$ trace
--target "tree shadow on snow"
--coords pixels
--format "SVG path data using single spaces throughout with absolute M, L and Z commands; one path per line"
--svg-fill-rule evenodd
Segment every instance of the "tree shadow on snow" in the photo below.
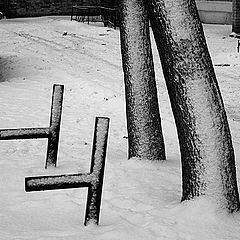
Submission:
M 14 77 L 17 77 L 17 71 L 16 67 L 14 63 L 14 58 L 15 60 L 16 56 L 0 56 L 0 82 L 4 82 L 9 80 Z

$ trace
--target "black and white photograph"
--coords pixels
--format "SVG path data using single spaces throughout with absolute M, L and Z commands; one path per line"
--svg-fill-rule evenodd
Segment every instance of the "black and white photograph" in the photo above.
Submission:
M 240 239 L 240 202 L 239 197 L 240 175 L 240 0 L 18 0 L 0 0 L 0 240 L 236 240 Z

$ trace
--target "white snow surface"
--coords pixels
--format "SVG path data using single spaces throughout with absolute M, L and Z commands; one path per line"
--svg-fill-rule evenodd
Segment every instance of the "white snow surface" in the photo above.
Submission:
M 47 139 L 0 141 L 0 240 L 61 240 L 93 239 L 130 240 L 199 240 L 240 239 L 240 212 L 229 216 L 223 211 L 217 210 L 204 197 L 194 200 L 181 203 L 181 166 L 177 135 L 166 88 L 155 44 L 153 42 L 153 52 L 154 56 L 163 130 L 167 153 L 167 161 L 153 162 L 137 159 L 127 159 L 127 139 L 123 76 L 120 51 L 119 30 L 103 27 L 102 23 L 82 23 L 71 21 L 69 17 L 51 17 L 0 20 L 0 128 L 48 127 L 52 88 L 53 83 L 64 84 L 65 88 L 58 161 L 57 168 L 44 169 Z M 96 115 L 111 118 L 100 219 L 100 225 L 83 227 L 87 188 L 25 193 L 24 182 L 26 176 L 50 175 L 84 173 L 89 171 L 94 124 Z M 214 65 L 229 64 L 229 66 L 215 66 L 217 76 L 227 112 L 235 150 L 237 171 L 239 174 L 240 156 L 240 55 L 236 50 L 237 40 L 229 37 L 232 26 L 203 25 Z

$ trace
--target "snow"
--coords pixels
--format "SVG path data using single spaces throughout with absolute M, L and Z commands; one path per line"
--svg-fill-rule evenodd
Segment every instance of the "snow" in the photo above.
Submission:
M 0 193 L 0 239 L 23 239 L 40 240 L 115 239 L 154 240 L 159 239 L 176 240 L 220 240 L 239 239 L 240 225 L 240 217 L 239 212 L 228 216 L 225 212 L 217 211 L 203 196 L 197 200 L 180 203 L 181 197 L 181 170 L 179 149 L 176 131 L 167 93 L 155 44 L 153 46 L 160 107 L 167 154 L 167 160 L 163 162 L 152 162 L 136 159 L 127 160 L 127 136 L 125 112 L 124 91 L 119 40 L 119 30 L 103 27 L 101 23 L 88 24 L 71 21 L 69 17 L 43 17 L 6 20 L 0 20 L 0 128 L 41 127 L 48 127 L 49 121 L 52 87 L 53 84 L 65 84 L 65 89 L 57 168 L 44 169 L 47 139 L 0 141 Z M 24 186 L 25 177 L 34 176 L 84 173 L 89 171 L 95 116 L 110 117 L 110 127 L 100 219 L 100 225 L 84 227 L 83 223 L 84 219 L 87 188 L 25 193 Z M 240 155 L 240 110 L 239 106 L 240 92 L 240 55 L 236 52 L 237 40 L 229 37 L 231 26 L 203 25 L 214 65 L 228 64 L 231 66 L 215 66 L 217 76 L 227 112 L 235 150 L 237 170 L 239 173 Z

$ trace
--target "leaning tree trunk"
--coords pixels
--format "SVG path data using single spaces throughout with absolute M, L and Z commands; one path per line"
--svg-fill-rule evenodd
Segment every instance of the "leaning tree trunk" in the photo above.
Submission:
M 120 26 L 122 61 L 124 74 L 126 105 L 127 122 L 129 151 L 129 158 L 136 157 L 152 160 L 165 160 L 165 153 L 164 142 L 162 133 L 160 116 L 158 103 L 153 60 L 150 41 L 149 26 L 147 16 L 147 12 L 142 0 L 121 0 L 119 4 L 121 21 Z
M 196 5 L 194 0 L 144 0 L 148 3 L 151 19 L 151 23 L 155 39 L 158 49 L 168 90 L 172 108 L 177 128 L 181 153 L 182 169 L 182 185 L 183 191 L 182 200 L 186 200 L 191 199 L 197 196 L 204 195 L 217 204 L 231 212 L 235 211 L 239 209 L 239 199 L 237 185 L 234 154 L 229 127 L 221 95 L 204 35 L 197 11 Z
M 240 1 L 238 0 L 233 0 L 232 2 L 233 6 L 232 11 L 233 9 L 232 25 L 232 32 L 238 34 L 240 34 Z

